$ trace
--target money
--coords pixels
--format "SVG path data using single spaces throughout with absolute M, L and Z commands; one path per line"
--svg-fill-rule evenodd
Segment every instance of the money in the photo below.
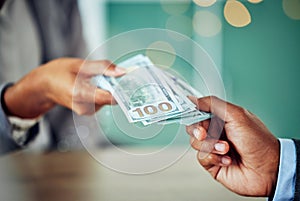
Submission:
M 101 75 L 95 77 L 93 81 L 98 87 L 105 89 L 111 92 L 121 108 L 130 123 L 141 122 L 145 125 L 149 125 L 154 123 L 163 124 L 179 123 L 186 125 L 190 125 L 194 123 L 208 119 L 211 115 L 196 109 L 196 105 L 187 98 L 189 95 L 198 97 L 202 97 L 203 95 L 183 80 L 155 66 L 148 57 L 139 54 L 119 64 L 119 66 L 125 67 L 127 69 L 127 73 L 123 76 L 118 78 Z

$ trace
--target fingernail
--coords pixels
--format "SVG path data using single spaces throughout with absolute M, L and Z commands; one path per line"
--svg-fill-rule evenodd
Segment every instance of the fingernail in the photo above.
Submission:
M 231 161 L 228 157 L 222 157 L 221 162 L 223 163 L 221 164 L 228 165 L 229 165 Z
M 200 133 L 199 129 L 195 128 L 193 131 L 194 138 L 195 137 L 198 141 L 200 138 Z
M 225 151 L 225 144 L 221 143 L 216 143 L 214 146 L 215 150 L 222 152 Z

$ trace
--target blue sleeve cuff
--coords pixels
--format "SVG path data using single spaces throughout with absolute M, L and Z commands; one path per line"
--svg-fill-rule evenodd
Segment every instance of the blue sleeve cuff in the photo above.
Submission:
M 292 201 L 294 197 L 295 188 L 296 170 L 296 152 L 295 145 L 293 141 L 294 140 L 286 139 L 279 139 L 280 143 L 280 159 L 279 170 L 276 188 L 275 195 L 274 193 L 273 201 Z

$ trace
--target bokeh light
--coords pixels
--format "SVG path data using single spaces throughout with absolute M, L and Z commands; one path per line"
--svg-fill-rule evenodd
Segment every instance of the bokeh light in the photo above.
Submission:
M 248 10 L 241 2 L 233 0 L 228 0 L 225 5 L 224 10 L 224 16 L 227 22 L 231 25 L 237 27 L 242 27 L 246 26 L 251 23 L 251 16 Z
M 215 2 L 216 4 L 216 0 L 193 0 L 193 2 L 199 6 L 203 7 L 207 7 L 212 6 Z
M 216 15 L 209 11 L 197 11 L 194 16 L 193 19 L 193 27 L 196 33 L 200 35 L 201 36 L 207 37 L 211 37 L 214 36 L 220 32 L 222 25 L 220 20 Z
M 264 0 L 248 0 L 248 2 L 255 4 L 262 2 Z
M 283 7 L 283 9 L 286 15 L 290 18 L 296 20 L 300 20 L 300 0 L 284 0 L 282 1 Z
M 160 0 L 161 5 L 163 10 L 167 13 L 171 15 L 179 15 L 184 13 L 189 9 L 191 2 L 190 0 L 173 1 L 171 0 Z
M 175 50 L 172 46 L 172 45 L 164 41 L 157 41 L 149 45 L 146 51 L 146 56 L 147 56 L 151 59 L 154 64 L 158 64 L 159 66 L 170 67 L 174 64 L 176 58 L 176 54 Z

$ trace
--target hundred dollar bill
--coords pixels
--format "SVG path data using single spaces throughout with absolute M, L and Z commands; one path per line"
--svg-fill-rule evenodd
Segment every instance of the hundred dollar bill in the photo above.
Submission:
M 203 95 L 186 82 L 178 77 L 177 77 L 166 71 L 161 72 L 165 75 L 165 78 L 169 84 L 171 88 L 175 90 L 180 94 L 181 94 L 181 97 L 185 98 L 189 101 L 190 105 L 190 109 L 189 111 L 178 116 L 169 118 L 158 122 L 158 124 L 165 124 L 178 123 L 186 125 L 190 125 L 195 123 L 201 121 L 211 118 L 211 114 L 196 109 L 196 105 L 190 101 L 187 97 L 188 96 L 194 96 L 199 98 L 203 97 Z
M 172 118 L 157 122 L 158 124 L 162 124 L 163 125 L 177 123 L 181 124 L 186 125 L 188 126 L 198 122 L 206 120 L 212 117 L 210 113 L 205 113 L 200 111 L 196 111 L 198 112 L 195 112 L 195 115 L 185 116 L 178 117 L 176 118 Z
M 109 77 L 105 76 L 101 76 L 96 79 L 100 81 L 96 83 L 99 87 L 107 89 L 111 92 L 123 111 L 130 122 L 135 122 L 154 118 L 167 115 L 178 114 L 183 111 L 182 107 L 178 102 L 176 98 L 167 84 L 156 75 L 151 66 L 144 65 L 123 76 L 120 78 Z
M 165 116 L 154 118 L 144 121 L 143 122 L 144 125 L 148 125 L 153 123 L 158 122 L 162 120 L 173 118 L 184 115 L 184 114 L 189 113 L 196 110 L 195 108 L 195 104 L 190 101 L 187 97 L 187 96 L 183 94 L 179 88 L 175 85 L 172 85 L 172 80 L 168 79 L 162 70 L 158 69 L 154 69 L 158 72 L 156 72 L 159 76 L 160 77 L 164 79 L 169 86 L 169 87 L 177 100 L 177 101 L 181 106 L 183 110 L 182 112 L 176 114 L 168 115 L 170 116 Z
M 166 79 L 170 80 L 171 85 L 176 86 L 184 94 L 182 95 L 189 96 L 193 96 L 199 98 L 203 97 L 204 95 L 187 83 L 183 80 L 178 77 L 175 76 L 170 73 L 171 72 L 164 71 L 165 76 L 167 77 Z
M 118 66 L 127 67 L 127 74 L 119 78 L 103 76 L 103 75 L 95 77 L 94 82 L 97 86 L 110 91 L 120 106 L 127 118 L 129 122 L 142 122 L 145 126 L 154 123 L 164 124 L 177 123 L 188 125 L 204 120 L 210 117 L 210 114 L 197 110 L 196 105 L 187 98 L 188 95 L 199 97 L 202 97 L 203 95 L 181 79 L 175 76 L 170 73 L 156 67 L 149 58 L 143 55 L 137 55 L 119 64 Z
M 147 120 L 143 120 L 142 122 L 145 126 L 153 123 L 160 122 L 160 124 L 179 123 L 187 124 L 186 121 L 191 121 L 195 120 L 206 119 L 210 117 L 207 113 L 201 112 L 197 110 L 195 104 L 190 101 L 187 97 L 189 95 L 199 97 L 203 97 L 203 95 L 184 81 L 181 79 L 169 73 L 158 68 L 153 68 L 153 71 L 169 85 L 169 87 L 176 98 L 178 103 L 182 106 L 183 110 L 182 112 L 169 114 L 162 116 L 155 117 Z M 149 58 L 142 55 L 138 55 L 126 61 L 123 65 L 145 65 L 154 66 L 154 65 Z M 189 114 L 188 116 L 184 116 L 185 114 Z M 183 119 L 187 119 L 184 121 L 180 121 Z

